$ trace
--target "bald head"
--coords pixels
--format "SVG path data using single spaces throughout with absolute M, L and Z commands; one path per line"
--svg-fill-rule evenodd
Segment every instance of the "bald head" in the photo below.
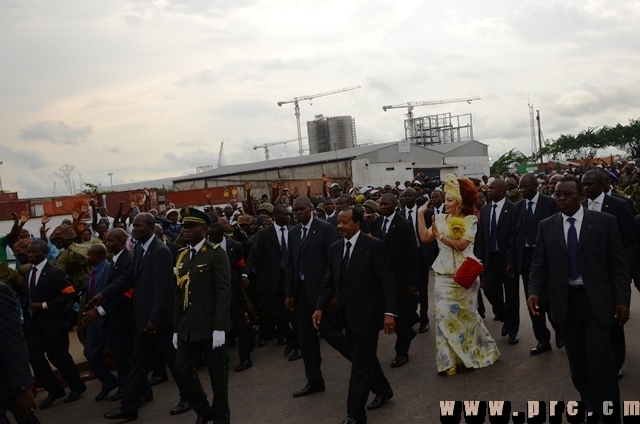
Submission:
M 301 195 L 301 196 L 296 197 L 296 198 L 293 203 L 294 209 L 296 205 L 301 206 L 308 206 L 312 207 L 313 205 L 310 199 L 306 196 Z
M 105 245 L 108 252 L 115 255 L 125 249 L 128 236 L 124 230 L 120 228 L 114 228 L 116 229 L 109 230 L 106 234 L 105 241 Z
M 107 251 L 106 247 L 102 244 L 95 244 L 90 246 L 87 252 L 87 262 L 89 265 L 94 267 L 100 264 L 104 261 L 106 257 Z
M 520 183 L 522 184 L 523 182 L 528 184 L 535 183 L 537 186 L 537 179 L 535 175 L 530 173 L 527 173 L 520 177 Z

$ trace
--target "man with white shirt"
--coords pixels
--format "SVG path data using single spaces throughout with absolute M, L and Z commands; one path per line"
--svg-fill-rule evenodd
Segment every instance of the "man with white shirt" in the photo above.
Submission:
M 612 326 L 625 324 L 629 317 L 630 290 L 629 279 L 629 269 L 626 262 L 623 242 L 614 217 L 584 208 L 580 201 L 583 190 L 581 182 L 573 177 L 563 177 L 555 188 L 556 201 L 561 213 L 540 222 L 530 274 L 528 308 L 533 315 L 539 314 L 539 297 L 549 294 L 551 319 L 560 325 L 569 361 L 573 384 L 579 392 L 587 411 L 595 414 L 610 410 L 614 415 L 610 422 L 618 422 L 620 397 L 616 374 L 616 366 L 611 340 Z

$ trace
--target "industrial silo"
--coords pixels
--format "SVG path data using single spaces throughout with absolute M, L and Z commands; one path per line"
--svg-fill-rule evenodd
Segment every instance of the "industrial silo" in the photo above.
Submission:
M 325 117 L 322 115 L 316 115 L 316 119 L 312 121 L 307 122 L 308 137 L 310 154 L 320 153 L 335 150 L 350 148 L 356 146 L 355 124 L 354 119 L 350 116 Z

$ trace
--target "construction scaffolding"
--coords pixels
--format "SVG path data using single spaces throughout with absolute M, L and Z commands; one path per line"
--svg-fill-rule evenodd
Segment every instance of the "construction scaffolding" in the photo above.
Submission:
M 410 143 L 418 145 L 425 146 L 473 140 L 472 114 L 452 115 L 449 113 L 439 114 L 407 119 L 404 121 L 405 133 L 405 139 Z

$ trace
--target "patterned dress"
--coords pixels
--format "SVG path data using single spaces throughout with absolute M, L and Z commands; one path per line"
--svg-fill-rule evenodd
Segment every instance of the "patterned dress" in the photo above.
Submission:
M 493 364 L 499 357 L 498 348 L 477 311 L 479 283 L 479 278 L 468 290 L 460 286 L 453 280 L 454 273 L 463 263 L 465 256 L 473 256 L 473 247 L 477 226 L 477 218 L 473 214 L 463 218 L 466 228 L 462 239 L 470 241 L 469 245 L 461 254 L 438 240 L 439 254 L 434 263 L 435 281 L 434 291 L 435 297 L 437 365 L 438 372 L 444 371 L 456 365 L 461 364 L 467 368 L 482 368 Z M 450 216 L 446 214 L 436 215 L 436 225 L 441 235 L 448 237 L 452 237 L 448 224 Z

